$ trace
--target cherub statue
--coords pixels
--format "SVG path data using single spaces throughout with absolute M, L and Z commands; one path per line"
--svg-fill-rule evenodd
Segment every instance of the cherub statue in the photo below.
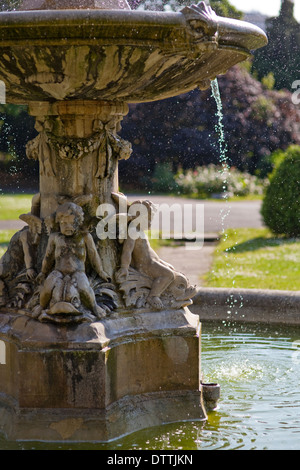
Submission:
M 21 291 L 25 289 L 26 293 L 29 293 L 27 283 L 32 283 L 35 279 L 37 275 L 36 268 L 36 252 L 39 242 L 42 229 L 42 220 L 31 213 L 20 215 L 19 218 L 28 224 L 27 226 L 13 236 L 6 252 L 3 256 L 0 262 L 0 305 L 20 307 L 24 296 Z M 13 292 L 11 296 L 13 299 L 9 304 L 7 284 L 14 284 Z
M 123 241 L 123 246 L 121 258 L 121 267 L 115 275 L 116 281 L 120 284 L 128 279 L 129 269 L 131 267 L 152 279 L 152 282 L 149 294 L 147 298 L 147 303 L 157 310 L 161 310 L 165 308 L 161 298 L 162 295 L 174 281 L 176 277 L 176 272 L 173 266 L 162 260 L 151 247 L 148 239 L 144 232 L 141 232 L 141 236 L 135 239 L 131 238 L 130 235 Z M 150 227 L 154 212 L 154 205 L 149 201 L 137 201 L 132 205 L 141 204 L 147 211 L 140 211 L 145 213 L 147 218 L 145 223 Z
M 156 211 L 156 206 L 150 201 L 136 201 L 129 205 L 126 196 L 121 193 L 112 193 L 112 198 L 118 205 L 118 213 L 111 216 L 113 222 L 117 224 L 118 230 L 118 238 L 122 248 L 120 263 L 120 268 L 115 274 L 115 278 L 123 294 L 126 307 L 133 307 L 140 308 L 149 305 L 158 311 L 167 308 L 176 309 L 181 308 L 192 304 L 192 299 L 198 291 L 197 286 L 191 286 L 185 275 L 177 271 L 173 266 L 161 259 L 151 246 L 145 232 L 150 229 L 153 217 Z M 133 224 L 134 232 L 130 231 Z M 139 231 L 135 230 L 139 226 Z
M 81 304 L 98 318 L 103 318 L 106 313 L 101 307 L 97 305 L 95 294 L 91 286 L 85 271 L 85 264 L 88 259 L 92 267 L 102 280 L 108 280 L 108 275 L 102 270 L 102 264 L 91 234 L 81 230 L 84 222 L 84 214 L 82 208 L 76 204 L 69 202 L 60 206 L 56 213 L 56 222 L 59 227 L 59 232 L 55 232 L 50 234 L 46 251 L 43 261 L 41 272 L 37 278 L 42 285 L 40 291 L 40 305 L 43 309 L 47 309 L 51 305 L 55 313 L 71 313 L 67 306 L 70 302 L 76 309 Z M 55 309 L 55 304 L 65 305 L 66 311 L 57 312 Z M 65 296 L 68 291 L 70 297 L 66 300 Z

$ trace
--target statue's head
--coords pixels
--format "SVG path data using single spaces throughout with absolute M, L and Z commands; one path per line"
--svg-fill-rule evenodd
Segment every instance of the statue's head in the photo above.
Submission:
M 155 204 L 148 200 L 145 200 L 140 203 L 147 209 L 147 219 L 149 226 L 150 227 L 155 214 L 157 212 L 157 208 Z
M 145 232 L 150 230 L 153 218 L 155 214 L 157 208 L 151 201 L 145 200 L 139 200 L 134 202 L 129 206 L 128 213 L 128 222 L 134 221 L 133 230 L 135 231 L 137 226 L 141 234 Z
M 60 206 L 56 212 L 56 223 L 58 223 L 60 227 L 60 231 L 63 235 L 67 236 L 71 236 L 75 234 L 79 230 L 83 223 L 84 219 L 84 213 L 82 208 L 76 204 L 72 203 L 71 201 Z

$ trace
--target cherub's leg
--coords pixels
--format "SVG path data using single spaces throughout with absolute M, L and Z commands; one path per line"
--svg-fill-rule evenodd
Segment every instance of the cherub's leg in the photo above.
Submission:
M 53 291 L 56 287 L 56 290 L 63 281 L 63 274 L 58 271 L 53 271 L 46 279 L 41 289 L 40 294 L 40 305 L 41 305 L 43 309 L 47 308 L 50 302 L 52 297 Z
M 159 310 L 162 310 L 164 307 L 160 297 L 163 293 L 175 279 L 175 272 L 167 267 L 157 263 L 153 272 L 153 273 L 158 275 L 153 281 L 151 289 L 147 300 L 150 305 Z
M 74 274 L 74 277 L 76 281 L 79 294 L 83 304 L 93 312 L 98 318 L 102 318 L 106 316 L 105 312 L 102 308 L 97 305 L 96 300 L 95 294 L 93 290 L 85 273 L 81 272 Z

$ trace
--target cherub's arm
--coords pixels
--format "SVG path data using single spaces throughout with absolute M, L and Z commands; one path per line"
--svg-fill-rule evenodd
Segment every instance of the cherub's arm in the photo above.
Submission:
M 87 250 L 87 255 L 90 262 L 93 268 L 101 278 L 107 281 L 109 278 L 109 274 L 105 273 L 102 267 L 102 263 L 91 234 L 90 235 L 89 233 L 85 235 L 85 243 Z

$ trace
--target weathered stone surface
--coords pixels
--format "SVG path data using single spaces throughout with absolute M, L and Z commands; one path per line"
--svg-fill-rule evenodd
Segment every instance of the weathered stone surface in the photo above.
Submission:
M 118 161 L 130 157 L 132 149 L 130 144 L 117 136 L 123 118 L 129 111 L 127 103 L 76 100 L 68 102 L 60 101 L 53 103 L 30 103 L 29 113 L 36 117 L 36 128 L 40 133 L 38 137 L 27 145 L 27 158 L 38 159 L 40 164 L 41 217 L 44 218 L 54 213 L 57 208 L 59 196 L 63 196 L 67 199 L 72 200 L 79 196 L 92 196 L 90 203 L 90 214 L 95 215 L 99 203 L 111 202 L 111 191 L 118 191 Z
M 127 103 L 159 100 L 195 89 L 208 87 L 211 80 L 248 56 L 251 50 L 266 44 L 265 34 L 254 26 L 217 17 L 204 2 L 185 8 L 179 13 L 127 12 L 125 1 L 28 1 L 23 2 L 24 11 L 0 13 L 0 75 L 6 86 L 8 103 L 29 103 L 29 113 L 36 117 L 36 128 L 39 134 L 27 147 L 27 156 L 40 162 L 40 192 L 33 198 L 31 212 L 22 217 L 29 225 L 15 236 L 0 264 L 0 340 L 5 347 L 5 363 L 0 364 L 0 429 L 11 439 L 105 441 L 144 427 L 182 420 L 205 419 L 200 382 L 200 322 L 186 308 L 197 288 L 189 286 L 186 278 L 158 258 L 144 237 L 136 244 L 122 238 L 105 240 L 99 237 L 95 227 L 99 213 L 96 206 L 112 201 L 112 194 L 118 191 L 118 160 L 129 158 L 132 145 L 118 137 L 121 119 L 128 111 Z M 16 274 L 11 273 L 11 264 L 16 265 Z
M 300 325 L 300 297 L 299 292 L 270 290 L 248 289 L 202 288 L 194 298 L 194 303 L 191 307 L 192 312 L 198 315 L 201 321 L 229 321 L 248 323 Z
M 93 440 L 104 441 L 152 425 L 184 419 L 206 419 L 205 411 L 202 403 L 199 366 L 200 344 L 200 326 L 198 318 L 187 310 L 175 312 L 152 313 L 139 313 L 132 315 L 115 315 L 98 323 L 68 327 L 45 324 L 17 315 L 0 314 L 0 340 L 4 342 L 6 350 L 6 363 L 0 365 L 0 387 L 1 391 L 0 428 L 11 439 Z

